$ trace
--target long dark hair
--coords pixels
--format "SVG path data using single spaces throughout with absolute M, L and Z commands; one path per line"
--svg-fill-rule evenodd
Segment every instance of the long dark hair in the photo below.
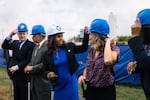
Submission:
M 143 44 L 150 45 L 150 24 L 146 25 L 142 25 L 141 34 L 140 33 L 143 43 Z
M 58 47 L 56 42 L 56 38 L 57 34 L 53 35 L 49 35 L 48 37 L 48 41 L 47 45 L 48 49 L 48 52 L 51 53 L 56 50 L 56 47 Z M 65 40 L 63 44 L 61 47 L 64 47 L 65 45 Z

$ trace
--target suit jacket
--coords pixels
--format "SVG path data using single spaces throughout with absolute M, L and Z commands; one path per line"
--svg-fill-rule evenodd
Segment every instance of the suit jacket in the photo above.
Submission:
M 10 58 L 9 54 L 9 50 L 6 50 L 4 49 L 3 55 L 6 61 L 6 63 L 9 62 L 9 56 Z
M 35 90 L 33 91 L 36 91 L 38 95 L 35 97 L 33 97 L 33 100 L 42 100 L 39 98 L 44 98 L 42 99 L 45 100 L 50 99 L 50 84 L 49 80 L 44 79 L 43 76 L 43 72 L 42 74 L 43 70 L 43 64 L 42 60 L 45 52 L 47 52 L 48 48 L 47 50 L 47 42 L 45 41 L 38 50 L 36 54 L 36 57 L 34 54 L 36 50 L 36 46 L 33 51 L 31 60 L 29 64 L 27 64 L 33 66 L 33 70 L 31 72 L 31 90 L 32 92 L 34 88 Z M 48 95 L 44 95 L 41 94 L 45 92 L 43 91 L 47 91 L 49 93 L 45 93 Z M 43 96 L 47 96 L 45 97 Z M 47 99 L 43 99 L 45 98 Z
M 19 40 L 13 40 L 15 41 L 10 40 L 6 40 L 6 38 L 2 44 L 2 48 L 5 49 L 9 49 L 13 51 L 12 60 L 10 62 L 9 67 L 16 65 L 20 66 L 19 67 L 19 71 L 18 69 L 13 75 L 12 73 L 12 79 L 17 80 L 27 80 L 27 76 L 24 72 L 25 65 L 26 67 L 29 62 L 31 58 L 32 52 L 35 45 L 35 44 L 27 39 L 24 44 L 23 44 L 21 49 L 20 50 L 18 46 Z

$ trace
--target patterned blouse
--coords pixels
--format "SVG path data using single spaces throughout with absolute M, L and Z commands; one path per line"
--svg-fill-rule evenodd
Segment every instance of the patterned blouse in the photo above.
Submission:
M 91 48 L 88 55 L 86 64 L 87 80 L 89 81 L 89 85 L 95 87 L 103 87 L 111 85 L 115 84 L 114 83 L 114 73 L 113 66 L 115 65 L 109 65 L 109 66 L 104 64 L 104 54 L 103 52 L 99 54 L 97 58 L 94 58 L 95 54 L 94 50 L 92 49 L 94 48 Z M 111 50 L 118 52 L 119 55 L 120 52 L 119 47 L 115 46 L 110 47 L 113 49 Z

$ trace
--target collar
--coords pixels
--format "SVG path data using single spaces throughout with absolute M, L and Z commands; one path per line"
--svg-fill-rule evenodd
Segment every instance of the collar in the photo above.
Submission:
M 39 49 L 45 41 L 45 39 L 43 40 L 39 43 Z
M 24 44 L 27 40 L 27 39 L 22 41 L 20 40 L 18 41 L 22 43 L 20 44 Z

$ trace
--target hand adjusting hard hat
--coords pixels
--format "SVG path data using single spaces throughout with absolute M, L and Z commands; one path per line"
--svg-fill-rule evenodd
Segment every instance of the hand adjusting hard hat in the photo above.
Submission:
M 62 31 L 61 27 L 57 25 L 53 25 L 49 27 L 47 31 L 47 35 L 49 36 L 50 35 L 54 35 L 60 33 L 64 33 L 64 31 Z
M 108 35 L 109 33 L 109 25 L 106 20 L 102 19 L 94 19 L 91 24 L 90 27 L 89 31 L 92 33 L 98 33 L 102 35 Z
M 34 25 L 32 28 L 32 29 L 31 35 L 42 34 L 40 35 L 46 36 L 46 33 L 44 27 L 41 25 Z
M 137 19 L 139 19 L 142 25 L 145 25 L 150 24 L 150 9 L 144 9 L 140 11 L 137 15 Z
M 18 30 L 18 32 L 27 32 L 28 30 L 28 28 L 26 24 L 24 23 L 20 23 L 17 28 Z

